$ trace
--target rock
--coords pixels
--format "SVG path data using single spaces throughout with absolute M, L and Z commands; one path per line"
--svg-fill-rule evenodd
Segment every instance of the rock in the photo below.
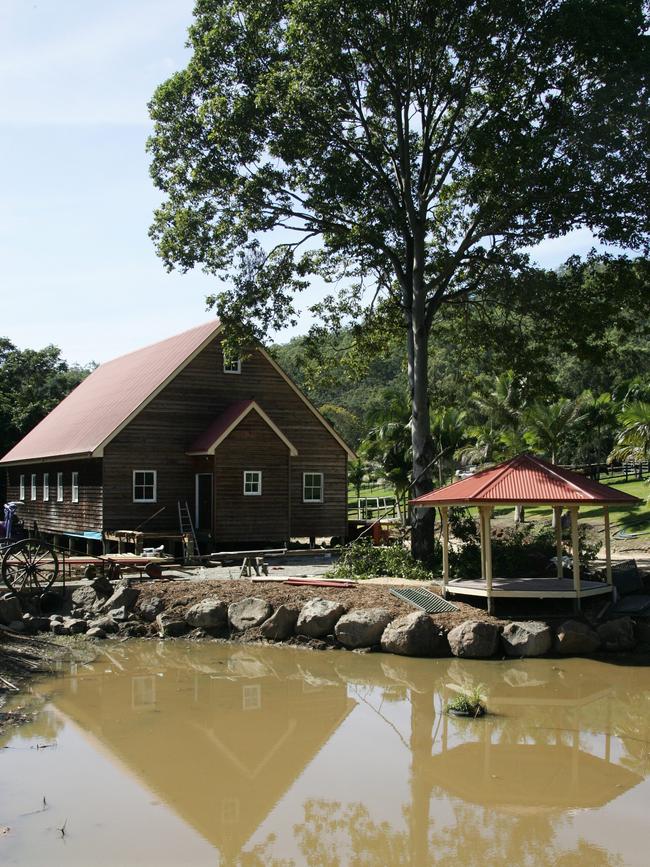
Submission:
M 87 573 L 89 569 L 94 569 L 93 565 L 86 567 L 86 577 L 89 582 L 89 584 L 95 591 L 98 597 L 103 598 L 108 598 L 113 594 L 114 588 L 109 579 L 104 575 L 100 574 L 90 578 Z
M 381 637 L 381 647 L 384 652 L 407 656 L 413 656 L 430 657 L 443 654 L 446 650 L 444 639 L 444 634 L 441 629 L 434 624 L 430 616 L 423 612 L 417 611 L 397 618 L 386 626 Z
M 8 624 L 7 628 L 14 632 L 20 633 L 24 633 L 28 631 L 28 628 L 23 620 L 19 620 L 13 621 Z
M 107 616 L 111 618 L 115 621 L 119 623 L 125 622 L 130 619 L 130 615 L 126 607 L 123 605 L 118 608 L 114 608 L 107 612 Z
M 351 649 L 372 647 L 380 643 L 382 635 L 391 618 L 390 612 L 385 609 L 376 608 L 368 609 L 355 609 L 343 615 L 338 621 L 335 627 L 335 635 L 339 642 L 344 646 Z
M 268 619 L 272 612 L 272 606 L 265 600 L 255 597 L 249 597 L 228 605 L 228 618 L 232 627 L 237 630 L 241 631 L 261 625 L 264 621 Z
M 83 585 L 74 589 L 71 598 L 73 606 L 83 609 L 90 609 L 98 602 L 98 595 L 92 586 L 88 585 Z
M 133 608 L 139 596 L 140 592 L 137 588 L 130 587 L 126 582 L 121 582 L 115 589 L 113 593 L 101 606 L 100 611 L 105 612 L 124 606 L 128 612 Z
M 8 625 L 12 622 L 21 620 L 23 616 L 22 608 L 19 599 L 15 596 L 6 593 L 0 600 L 0 624 Z
M 63 615 L 59 614 L 52 614 L 54 615 L 50 615 L 49 620 L 50 624 L 57 621 L 60 622 L 64 621 L 63 620 Z
M 506 655 L 514 657 L 532 657 L 544 655 L 551 650 L 553 642 L 553 635 L 549 626 L 543 622 L 532 621 L 528 622 L 512 622 L 507 624 L 501 635 L 502 645 Z
M 76 634 L 86 632 L 88 628 L 88 624 L 86 620 L 72 617 L 66 617 L 63 621 L 63 626 L 69 630 L 68 634 Z
M 118 624 L 108 614 L 88 622 L 89 628 L 98 628 L 108 634 L 117 632 L 119 628 Z
M 128 622 L 120 624 L 120 634 L 127 637 L 137 638 L 146 636 L 148 633 L 147 627 L 143 624 L 139 622 Z
M 62 622 L 58 621 L 52 621 L 50 626 L 50 630 L 53 634 L 58 635 L 67 635 L 71 634 L 69 627 L 65 626 Z
M 139 611 L 141 618 L 149 622 L 153 622 L 158 614 L 164 609 L 164 601 L 159 597 L 155 596 L 148 600 L 141 602 L 139 606 Z
M 193 628 L 212 629 L 226 628 L 228 621 L 228 607 L 226 603 L 217 599 L 207 598 L 190 607 L 185 614 L 185 619 Z
M 292 609 L 284 605 L 280 605 L 276 610 L 261 626 L 260 630 L 263 636 L 269 640 L 280 641 L 286 640 L 294 633 L 299 613 L 299 609 Z
M 50 627 L 50 619 L 47 617 L 35 615 L 29 615 L 29 628 L 35 632 L 40 631 L 47 631 Z M 23 621 L 28 615 L 24 615 Z
M 597 633 L 586 624 L 579 621 L 572 620 L 568 620 L 561 624 L 556 633 L 555 649 L 558 653 L 567 654 L 588 654 L 597 650 L 601 642 Z
M 468 620 L 453 629 L 447 635 L 452 654 L 457 657 L 468 658 L 488 658 L 494 655 L 497 649 L 499 640 L 499 629 L 495 624 L 484 621 Z
M 650 644 L 650 621 L 646 620 L 636 620 L 636 635 L 639 643 L 646 645 Z
M 346 611 L 345 606 L 337 602 L 317 598 L 306 603 L 301 610 L 296 623 L 296 632 L 313 638 L 320 638 L 333 633 L 335 624 Z
M 107 638 L 107 633 L 99 627 L 90 627 L 86 633 L 86 637 L 92 638 L 103 639 Z
M 181 616 L 171 612 L 161 612 L 156 617 L 156 623 L 161 637 L 177 637 L 183 635 L 188 632 L 189 628 L 187 623 Z
M 604 650 L 614 652 L 628 652 L 633 650 L 636 645 L 635 626 L 631 618 L 627 617 L 604 622 L 596 628 L 596 632 L 602 643 Z

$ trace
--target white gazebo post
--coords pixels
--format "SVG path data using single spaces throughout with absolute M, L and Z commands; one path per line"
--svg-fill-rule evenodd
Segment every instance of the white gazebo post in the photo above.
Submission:
M 557 564 L 556 573 L 558 579 L 563 578 L 563 565 L 562 558 L 563 550 L 562 529 L 561 522 L 562 506 L 553 506 L 555 530 L 556 548 L 556 558 Z
M 608 505 L 604 505 L 603 509 L 604 519 L 605 554 L 606 558 L 606 579 L 609 586 L 613 584 L 612 572 L 611 549 L 610 520 Z
M 446 591 L 449 578 L 449 535 L 448 506 L 440 506 L 442 530 L 442 554 L 443 576 L 443 585 L 442 592 L 443 598 L 446 597 Z
M 481 537 L 483 554 L 482 559 L 484 570 L 484 579 L 486 583 L 487 609 L 489 614 L 493 614 L 492 583 L 492 556 L 491 533 L 491 518 L 492 506 L 480 506 L 480 512 L 482 532 Z
M 578 612 L 580 609 L 580 571 L 579 548 L 578 517 L 579 506 L 570 506 L 571 521 L 572 543 L 573 571 L 573 582 L 575 597 L 575 603 L 574 607 Z

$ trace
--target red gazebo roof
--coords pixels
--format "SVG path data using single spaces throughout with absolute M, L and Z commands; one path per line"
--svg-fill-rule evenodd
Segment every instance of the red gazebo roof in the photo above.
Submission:
M 411 500 L 411 504 L 418 506 L 459 505 L 500 503 L 517 504 L 569 504 L 592 503 L 634 505 L 641 502 L 637 497 L 592 480 L 583 475 L 560 467 L 528 454 L 522 454 L 503 463 Z

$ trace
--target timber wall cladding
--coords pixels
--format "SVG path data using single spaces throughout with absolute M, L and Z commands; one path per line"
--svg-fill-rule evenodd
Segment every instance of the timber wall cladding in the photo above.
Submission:
M 243 360 L 241 374 L 223 373 L 223 357 L 218 338 L 213 341 L 131 422 L 106 446 L 104 454 L 104 524 L 107 529 L 132 528 L 164 506 L 165 510 L 147 525 L 147 529 L 177 532 L 177 499 L 187 499 L 190 507 L 194 501 L 194 461 L 184 454 L 196 437 L 233 402 L 254 398 L 297 449 L 300 455 L 292 460 L 291 535 L 344 535 L 346 527 L 346 453 L 281 376 L 257 350 Z M 158 474 L 157 504 L 132 504 L 132 473 L 134 469 L 154 469 Z M 304 505 L 302 498 L 302 473 L 306 471 L 323 472 L 325 476 L 325 503 Z M 284 509 L 286 493 L 277 501 L 277 507 Z M 222 507 L 216 490 L 216 513 Z
M 214 485 L 216 497 L 215 532 L 217 542 L 283 542 L 289 539 L 288 489 L 289 483 L 289 453 L 287 447 L 259 417 L 252 411 L 215 451 L 214 464 Z M 257 470 L 262 472 L 262 495 L 243 495 L 243 474 L 245 470 Z
M 18 500 L 20 476 L 25 475 L 25 494 L 24 505 L 20 507 L 19 514 L 27 530 L 31 530 L 33 521 L 37 522 L 39 529 L 52 531 L 81 533 L 86 530 L 100 531 L 102 527 L 102 459 L 44 463 L 16 466 L 7 470 L 8 486 L 7 495 L 9 500 Z M 72 502 L 72 471 L 79 473 L 79 500 L 76 504 Z M 57 502 L 57 476 L 59 472 L 63 472 L 63 502 Z M 43 473 L 49 473 L 49 501 L 43 501 Z M 31 473 L 36 474 L 36 500 L 31 501 Z

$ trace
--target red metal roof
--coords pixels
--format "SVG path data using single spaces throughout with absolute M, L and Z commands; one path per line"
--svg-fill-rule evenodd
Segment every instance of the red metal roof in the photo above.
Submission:
M 547 503 L 616 503 L 633 505 L 641 502 L 638 498 L 604 484 L 592 480 L 583 475 L 554 465 L 532 455 L 522 454 L 497 466 L 480 472 L 412 500 L 411 504 L 424 506 L 502 503 L 522 504 Z
M 299 454 L 297 450 L 281 430 L 263 410 L 256 401 L 250 399 L 237 402 L 230 406 L 210 424 L 208 428 L 197 437 L 188 450 L 187 454 L 214 454 L 216 448 L 237 426 L 251 411 L 255 411 L 259 416 L 285 444 L 293 456 Z
M 0 463 L 7 463 L 79 455 L 100 454 L 101 446 L 142 408 L 211 339 L 221 326 L 216 319 L 182 333 L 117 358 L 101 365 L 76 388 L 42 421 L 2 458 Z
M 230 406 L 210 424 L 210 426 L 197 437 L 188 450 L 189 453 L 195 453 L 199 454 L 208 452 L 213 446 L 232 426 L 237 424 L 254 404 L 254 400 L 244 400 L 235 403 Z

